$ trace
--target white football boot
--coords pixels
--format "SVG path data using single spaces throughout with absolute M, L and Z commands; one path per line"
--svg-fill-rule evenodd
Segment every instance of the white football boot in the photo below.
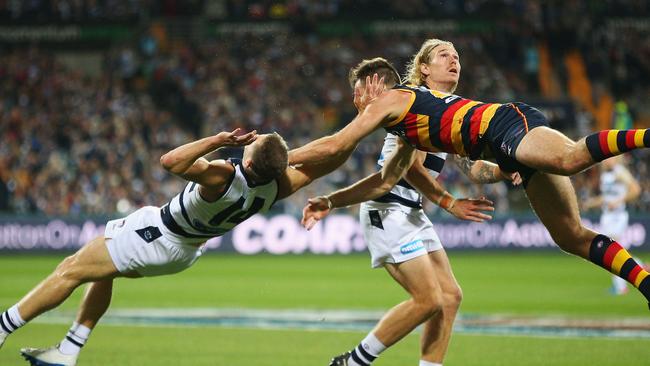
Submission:
M 8 334 L 1 331 L 0 332 L 0 348 L 2 348 L 3 342 L 4 344 L 6 338 L 8 335 Z
M 60 352 L 57 346 L 44 349 L 26 348 L 21 349 L 22 356 L 33 366 L 76 366 L 77 355 L 67 355 Z

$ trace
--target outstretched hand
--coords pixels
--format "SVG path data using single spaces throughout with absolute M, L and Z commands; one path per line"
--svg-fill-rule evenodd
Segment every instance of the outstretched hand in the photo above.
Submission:
M 354 94 L 354 103 L 359 113 L 363 112 L 367 106 L 375 99 L 383 93 L 385 89 L 384 77 L 379 78 L 377 73 L 375 73 L 372 78 L 370 76 L 366 76 L 365 87 L 355 87 Z
M 251 131 L 242 135 L 242 128 L 237 128 L 231 132 L 221 132 L 215 136 L 220 146 L 242 146 L 249 145 L 257 139 L 258 135 L 256 130 Z
M 319 196 L 314 198 L 310 198 L 307 205 L 303 208 L 303 215 L 301 223 L 308 231 L 319 221 L 328 215 L 331 210 L 331 202 L 327 197 L 323 196 Z
M 455 200 L 454 205 L 447 211 L 458 219 L 477 222 L 483 222 L 492 218 L 492 216 L 484 213 L 494 211 L 493 202 L 483 197 L 478 199 L 464 198 Z

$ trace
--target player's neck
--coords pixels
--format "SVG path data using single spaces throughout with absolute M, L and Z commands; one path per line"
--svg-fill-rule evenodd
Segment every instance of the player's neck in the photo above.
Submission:
M 446 93 L 452 93 L 454 89 L 455 85 L 448 83 L 444 83 L 427 81 L 426 85 L 429 89 L 438 91 Z

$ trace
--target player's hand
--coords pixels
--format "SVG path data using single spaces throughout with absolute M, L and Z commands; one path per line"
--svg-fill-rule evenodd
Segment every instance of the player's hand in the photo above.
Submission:
M 237 128 L 231 132 L 221 132 L 215 136 L 216 139 L 219 146 L 242 146 L 249 145 L 257 139 L 258 135 L 256 130 L 251 131 L 242 135 L 242 128 Z
M 466 198 L 456 199 L 454 204 L 448 211 L 454 216 L 459 219 L 464 220 L 478 222 L 483 222 L 492 218 L 492 216 L 484 213 L 494 211 L 494 205 L 492 201 L 488 200 L 484 197 L 477 199 Z
M 314 198 L 310 198 L 307 205 L 303 208 L 303 215 L 301 223 L 308 231 L 319 221 L 328 215 L 331 210 L 331 201 L 327 197 L 323 196 L 319 196 Z
M 379 78 L 376 72 L 371 79 L 370 75 L 366 77 L 365 87 L 355 88 L 354 93 L 354 104 L 357 109 L 359 113 L 363 112 L 368 105 L 385 91 L 384 77 Z
M 502 178 L 502 180 L 510 181 L 512 185 L 517 186 L 523 183 L 523 180 L 519 172 L 508 172 L 504 171 L 499 168 L 497 168 Z

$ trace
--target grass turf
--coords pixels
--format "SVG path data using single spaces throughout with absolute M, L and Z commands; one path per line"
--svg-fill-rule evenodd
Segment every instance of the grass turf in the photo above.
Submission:
M 407 296 L 382 270 L 370 270 L 368 256 L 263 256 L 207 255 L 192 268 L 178 275 L 136 280 L 121 279 L 116 282 L 112 308 L 175 307 L 312 308 L 387 309 Z M 577 258 L 555 252 L 467 252 L 450 254 L 455 273 L 464 290 L 462 313 L 547 315 L 554 314 L 576 317 L 644 317 L 649 314 L 643 298 L 632 289 L 627 297 L 608 296 L 609 274 Z M 105 326 L 98 328 L 84 352 L 80 365 L 275 365 L 324 365 L 331 356 L 354 345 L 364 333 L 285 331 L 212 328 L 157 328 Z M 650 359 L 650 344 L 649 340 L 571 339 L 465 335 L 454 335 L 446 365 L 564 365 L 587 364 L 601 365 L 634 363 Z M 63 256 L 4 255 L 0 260 L 0 307 L 4 309 L 14 303 L 53 269 Z M 31 324 L 10 337 L 0 354 L 0 365 L 22 365 L 16 351 L 22 346 L 44 346 L 59 342 L 67 327 L 60 325 Z M 417 365 L 417 336 L 411 336 L 383 355 L 377 365 Z M 82 291 L 77 291 L 61 308 L 69 310 L 76 308 Z
M 196 366 L 251 366 L 325 366 L 331 357 L 356 345 L 365 334 L 358 332 L 310 332 L 304 331 L 208 328 L 124 327 L 104 326 L 97 329 L 83 351 L 79 361 L 80 365 L 117 365 L 126 366 L 159 365 Z M 455 334 L 453 338 L 445 365 L 478 365 L 644 365 L 650 357 L 649 341 L 609 339 L 563 339 Z M 0 353 L 0 364 L 4 366 L 25 365 L 17 351 L 22 346 L 46 346 L 58 342 L 66 331 L 63 325 L 31 324 L 30 328 L 11 336 Z M 401 365 L 418 365 L 418 335 L 411 335 L 384 353 L 373 366 Z

